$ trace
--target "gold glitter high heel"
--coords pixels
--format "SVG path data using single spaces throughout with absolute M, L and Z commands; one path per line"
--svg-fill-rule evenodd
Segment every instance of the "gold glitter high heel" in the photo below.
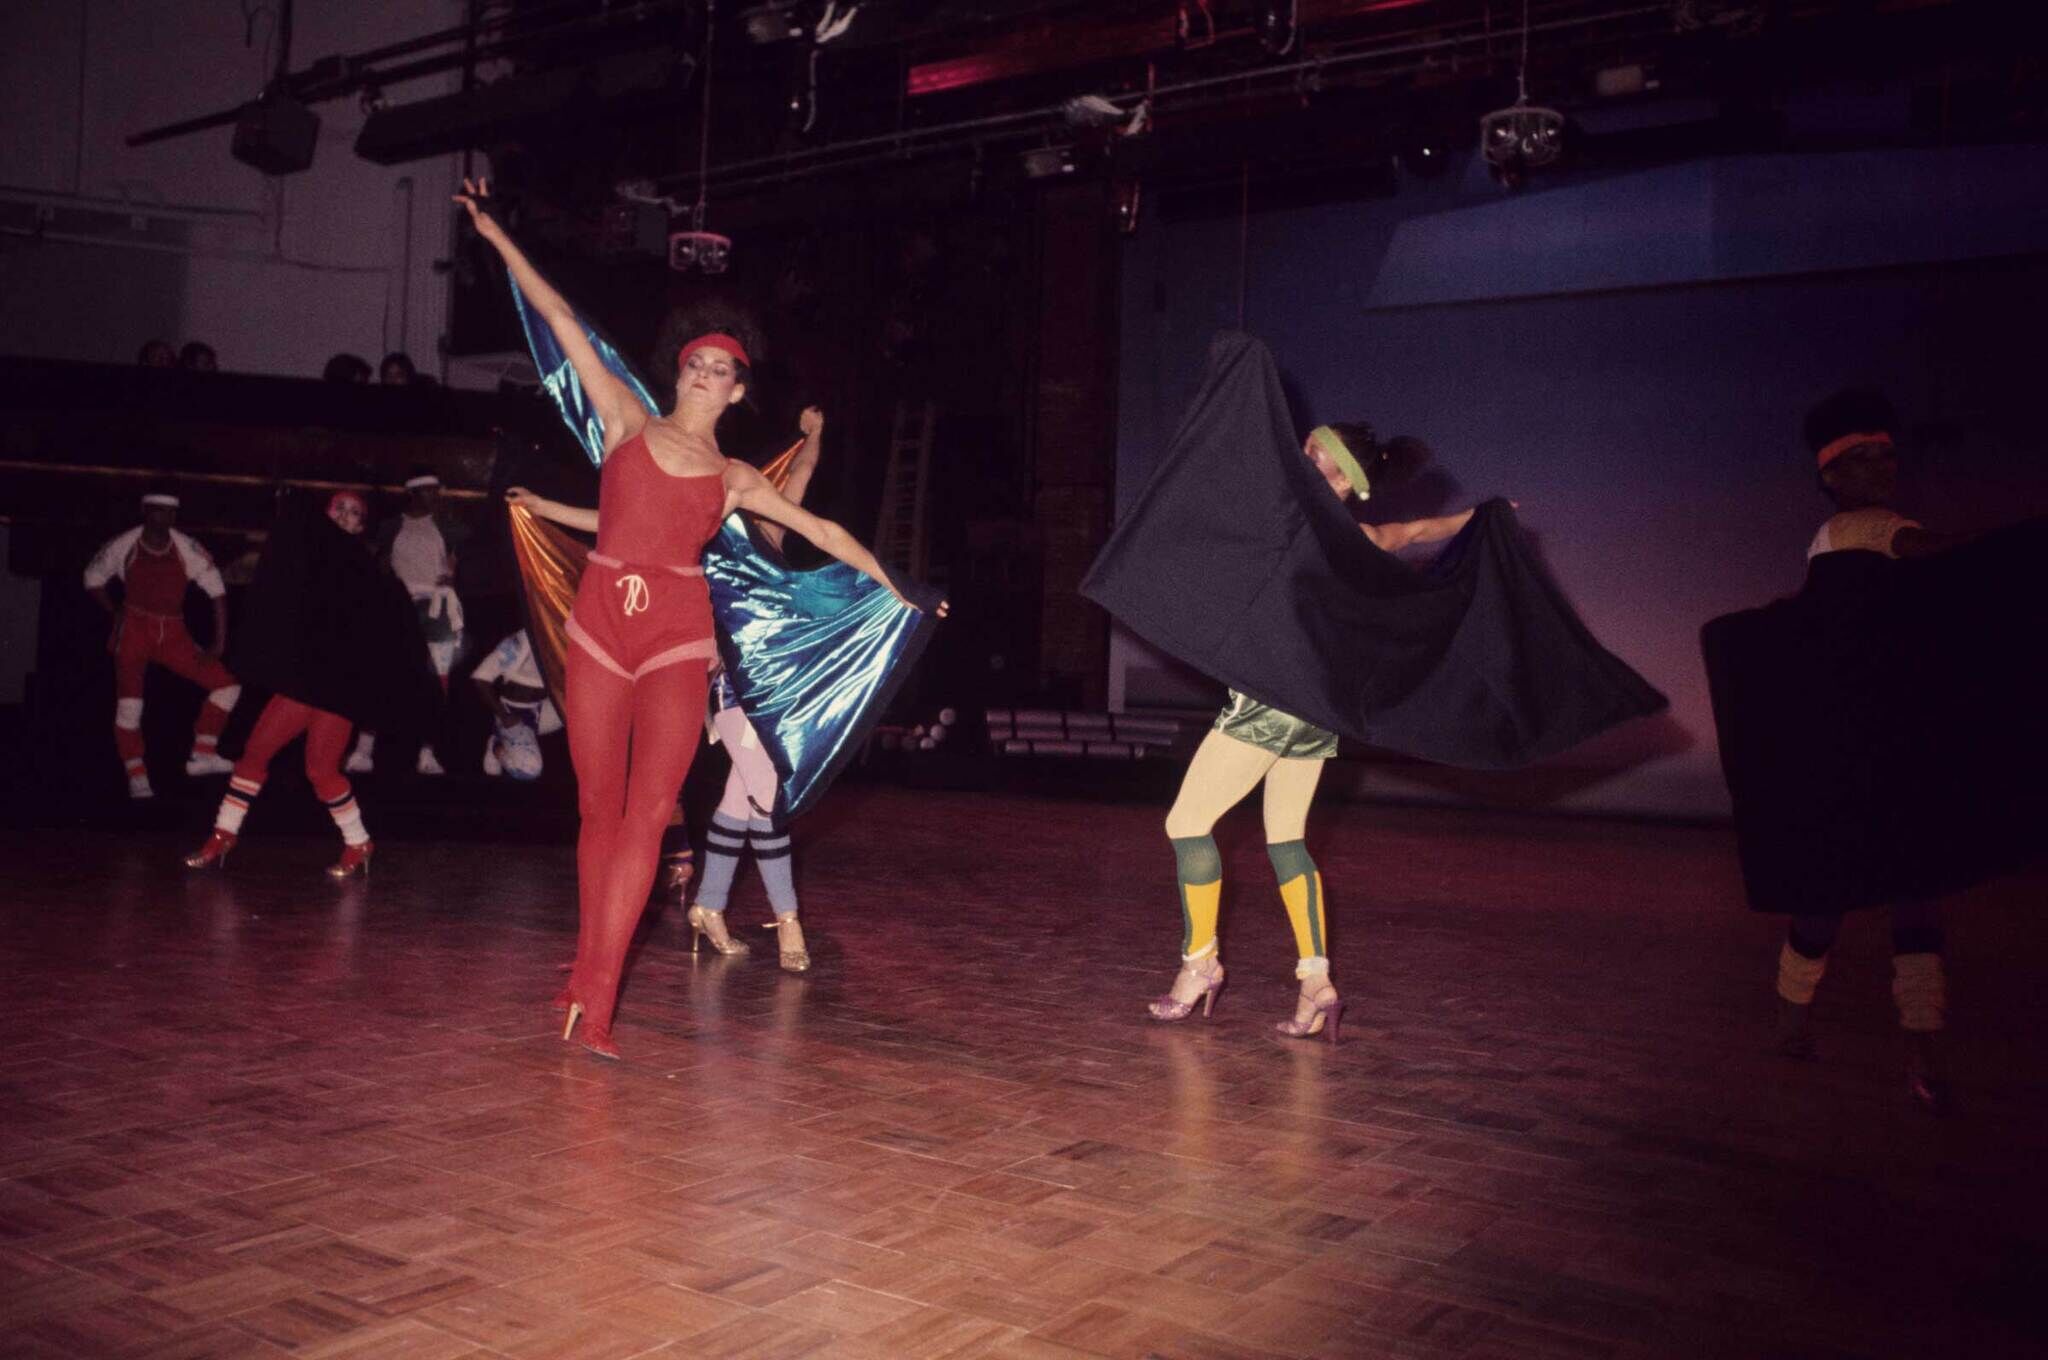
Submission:
M 796 914 L 793 912 L 779 917 L 764 928 L 778 931 L 779 966 L 786 972 L 801 973 L 809 970 L 812 963 L 805 944 L 802 929 Z M 789 947 L 793 933 L 795 948 Z
M 686 918 L 693 931 L 692 952 L 696 953 L 702 940 L 708 939 L 713 949 L 723 955 L 742 955 L 751 952 L 746 944 L 731 938 L 726 928 L 723 912 L 711 912 L 699 905 L 688 908 Z

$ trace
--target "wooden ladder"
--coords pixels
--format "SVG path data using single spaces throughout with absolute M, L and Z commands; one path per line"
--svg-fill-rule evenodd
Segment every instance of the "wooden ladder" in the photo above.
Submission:
M 919 581 L 929 578 L 929 558 L 926 527 L 926 506 L 931 452 L 936 416 L 935 404 L 928 400 L 920 402 L 899 401 L 896 406 L 874 542 L 875 556 L 889 568 Z

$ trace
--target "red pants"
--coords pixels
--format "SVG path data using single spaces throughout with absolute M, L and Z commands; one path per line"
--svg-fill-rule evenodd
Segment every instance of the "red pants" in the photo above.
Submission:
M 596 1030 L 609 1030 L 627 953 L 651 889 L 662 838 L 701 737 L 707 693 L 707 660 L 698 656 L 658 666 L 636 680 L 620 674 L 619 660 L 644 664 L 646 657 L 601 658 L 583 645 L 567 647 L 564 717 L 578 782 L 581 825 L 578 844 L 579 928 L 577 957 L 568 989 Z
M 234 677 L 218 659 L 199 650 L 181 619 L 124 609 L 115 654 L 117 700 L 115 722 L 116 747 L 133 775 L 140 773 L 144 750 L 141 729 L 142 700 L 146 667 L 154 662 L 207 690 L 210 701 L 201 707 L 195 726 L 195 753 L 212 753 L 239 691 Z
M 252 730 L 241 759 L 234 766 L 233 777 L 238 783 L 262 786 L 271 762 L 278 750 L 302 733 L 306 734 L 305 771 L 318 797 L 331 806 L 350 795 L 351 787 L 339 768 L 352 729 L 348 718 L 278 695 L 270 698 Z

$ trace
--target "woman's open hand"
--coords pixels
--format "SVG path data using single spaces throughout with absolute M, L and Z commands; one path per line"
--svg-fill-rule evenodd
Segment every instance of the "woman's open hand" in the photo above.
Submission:
M 821 408 L 814 405 L 803 409 L 799 416 L 799 431 L 808 438 L 813 438 L 819 435 L 824 427 L 825 419 Z
M 472 224 L 479 234 L 488 238 L 501 233 L 501 228 L 485 206 L 490 200 L 488 178 L 479 178 L 473 181 L 466 177 L 463 181 L 464 192 L 452 196 L 452 200 L 467 209 Z

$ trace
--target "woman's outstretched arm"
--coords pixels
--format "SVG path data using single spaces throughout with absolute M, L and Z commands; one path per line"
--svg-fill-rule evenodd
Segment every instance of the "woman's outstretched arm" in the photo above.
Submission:
M 585 532 L 594 533 L 598 530 L 599 517 L 597 509 L 568 506 L 538 495 L 518 486 L 507 488 L 505 495 L 508 503 L 523 507 L 536 516 Z
M 1381 550 L 1392 553 L 1415 544 L 1439 541 L 1453 537 L 1465 527 L 1475 512 L 1476 507 L 1449 515 L 1381 525 L 1361 525 L 1362 532 Z M 1519 508 L 1519 501 L 1509 501 L 1510 506 Z
M 778 493 L 759 471 L 743 463 L 729 460 L 724 482 L 735 506 L 799 534 L 835 558 L 855 568 L 887 588 L 900 602 L 915 608 L 915 603 L 901 594 L 873 554 L 841 526 L 803 510 Z M 935 612 L 942 618 L 948 613 L 948 605 L 942 602 Z
M 546 281 L 484 205 L 489 202 L 488 182 L 464 180 L 465 192 L 452 197 L 467 210 L 478 235 L 497 250 L 530 306 L 544 319 L 572 365 L 603 427 L 607 454 L 641 429 L 649 415 L 634 393 L 603 364 L 566 299 Z

